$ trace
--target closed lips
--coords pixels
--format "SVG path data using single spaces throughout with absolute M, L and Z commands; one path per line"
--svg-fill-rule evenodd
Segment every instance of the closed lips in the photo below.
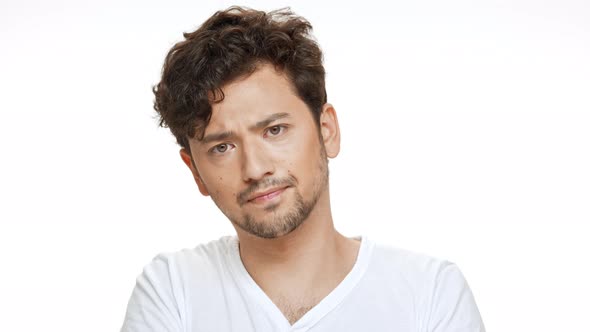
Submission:
M 250 196 L 248 200 L 249 202 L 255 200 L 259 198 L 262 198 L 268 195 L 272 194 L 276 192 L 277 194 L 287 188 L 288 187 L 281 187 L 279 188 L 275 188 L 271 189 L 261 192 L 256 193 Z

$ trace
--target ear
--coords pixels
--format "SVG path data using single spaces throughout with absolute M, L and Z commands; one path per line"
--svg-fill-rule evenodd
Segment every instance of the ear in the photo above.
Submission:
M 189 151 L 183 148 L 180 151 L 180 156 L 183 161 L 189 168 L 194 178 L 199 190 L 200 191 L 202 195 L 206 196 L 210 195 L 206 187 L 201 178 L 194 162 L 192 156 Z
M 327 103 L 322 107 L 322 112 L 320 116 L 320 127 L 321 135 L 325 148 L 326 153 L 329 158 L 335 158 L 338 154 L 340 150 L 340 131 L 337 117 L 336 112 L 334 108 L 331 104 Z

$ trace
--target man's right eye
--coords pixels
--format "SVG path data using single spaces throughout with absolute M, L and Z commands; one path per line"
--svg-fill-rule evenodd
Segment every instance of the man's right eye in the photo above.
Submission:
M 226 152 L 232 148 L 232 145 L 227 143 L 221 143 L 223 144 L 219 144 L 210 149 L 210 152 L 214 154 L 222 154 Z

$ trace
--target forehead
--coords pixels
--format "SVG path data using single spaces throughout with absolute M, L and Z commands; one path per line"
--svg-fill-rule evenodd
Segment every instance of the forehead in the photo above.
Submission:
M 222 87 L 224 98 L 221 102 L 213 103 L 211 117 L 209 123 L 205 129 L 205 135 L 211 131 L 236 129 L 243 125 L 248 126 L 273 113 L 288 113 L 292 117 L 310 115 L 306 104 L 297 95 L 294 87 L 285 74 L 276 70 L 270 65 L 263 65 L 250 75 L 236 80 Z

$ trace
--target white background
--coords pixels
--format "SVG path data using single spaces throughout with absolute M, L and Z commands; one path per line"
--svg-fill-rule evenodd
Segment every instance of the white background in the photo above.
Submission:
M 265 10 L 288 6 L 311 21 L 325 54 L 328 96 L 338 111 L 343 138 L 341 155 L 330 162 L 333 211 L 337 228 L 346 235 L 366 234 L 374 240 L 452 260 L 460 266 L 474 293 L 488 331 L 580 331 L 588 328 L 590 285 L 589 233 L 590 203 L 590 4 L 586 1 L 469 1 L 329 2 L 315 1 L 252 1 L 244 4 Z M 151 85 L 157 83 L 165 54 L 185 31 L 192 31 L 211 14 L 234 3 L 226 1 L 0 1 L 0 331 L 118 331 L 136 277 L 156 253 L 190 247 L 234 232 L 212 202 L 199 194 L 169 131 L 158 127 L 152 107 Z

